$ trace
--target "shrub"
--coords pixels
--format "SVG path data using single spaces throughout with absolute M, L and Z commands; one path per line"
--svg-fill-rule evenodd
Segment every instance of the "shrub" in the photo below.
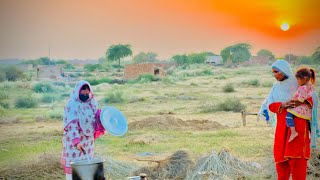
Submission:
M 93 87 L 93 85 L 97 85 L 103 83 L 107 83 L 111 84 L 112 83 L 112 79 L 105 77 L 98 79 L 86 79 L 86 81 L 88 81 Z
M 240 112 L 240 111 L 245 109 L 247 107 L 244 104 L 243 105 L 239 99 L 233 99 L 229 98 L 218 104 L 209 105 L 205 105 L 201 107 L 201 112 L 207 113 L 212 112 L 223 111 L 227 111 Z
M 244 81 L 243 84 L 244 84 L 252 86 L 259 86 L 260 84 L 258 79 L 252 79 L 254 80 Z
M 121 79 L 113 79 L 111 82 L 111 84 L 124 84 L 128 81 Z
M 24 75 L 22 71 L 20 70 L 15 66 L 11 65 L 12 66 L 6 66 L 0 67 L 0 71 L 2 75 L 0 75 L 1 77 L 1 79 L 11 81 L 16 81 L 16 80 L 24 78 Z
M 196 73 L 196 75 L 201 76 L 209 76 L 213 75 L 213 73 L 210 69 L 207 69 L 203 70 L 199 72 Z
M 33 86 L 33 91 L 37 93 L 47 93 L 52 92 L 54 91 L 52 86 L 50 84 L 46 83 L 40 83 L 42 82 L 38 83 Z
M 125 94 L 121 91 L 117 90 L 114 90 L 108 93 L 107 94 L 105 98 L 105 102 L 108 103 L 120 103 L 125 101 L 123 95 Z
M 134 84 L 135 83 L 148 83 L 154 81 L 159 81 L 160 79 L 160 78 L 151 74 L 140 74 L 138 78 L 133 80 L 129 80 L 128 83 Z
M 16 99 L 15 102 L 15 108 L 32 108 L 37 107 L 38 103 L 37 102 L 34 98 L 28 97 L 20 97 Z
M 245 109 L 246 107 L 247 106 L 243 105 L 239 99 L 233 99 L 229 98 L 227 99 L 223 102 L 219 104 L 218 103 L 217 110 L 220 111 L 227 111 L 240 112 L 240 111 Z
M 63 69 L 68 70 L 72 70 L 76 69 L 74 66 L 68 63 L 64 65 L 63 68 Z
M 234 92 L 235 91 L 233 85 L 230 83 L 226 84 L 223 88 L 223 92 Z
M 98 67 L 100 65 L 96 64 L 87 64 L 84 66 L 84 70 L 88 71 L 86 72 L 91 72 L 95 71 Z
M 213 74 L 212 70 L 208 69 L 206 69 L 202 71 L 203 75 L 209 76 L 213 75 Z
M 219 75 L 214 77 L 216 79 L 226 79 L 228 78 L 224 75 Z
M 9 109 L 9 103 L 1 101 L 0 102 L 0 107 L 7 109 Z

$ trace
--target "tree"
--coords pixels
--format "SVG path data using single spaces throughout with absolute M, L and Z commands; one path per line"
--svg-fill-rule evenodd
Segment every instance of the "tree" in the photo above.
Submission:
M 257 55 L 260 56 L 269 56 L 270 58 L 270 60 L 275 60 L 275 57 L 272 52 L 266 49 L 262 49 L 258 51 Z
M 205 52 L 201 53 L 195 53 L 188 55 L 188 62 L 192 64 L 195 63 L 200 64 L 205 62 L 205 60 L 209 53 Z M 213 53 L 209 54 L 212 55 L 212 54 Z
M 184 54 L 182 55 L 174 55 L 171 59 L 176 63 L 179 65 L 187 64 L 188 62 L 188 56 Z
M 290 63 L 297 64 L 298 60 L 298 56 L 291 54 L 286 54 L 284 57 L 284 59 Z
M 313 53 L 311 57 L 314 63 L 319 64 L 320 64 L 320 46 L 317 48 L 316 49 L 314 53 Z
M 146 53 L 142 52 L 137 55 L 133 57 L 133 62 L 136 63 L 154 62 L 160 61 L 156 58 L 157 56 L 157 54 L 152 52 L 148 52 Z
M 222 57 L 224 63 L 225 63 L 229 60 L 227 59 L 231 59 L 232 63 L 238 63 L 238 64 L 242 62 L 250 60 L 251 54 L 249 50 L 250 48 L 251 50 L 251 45 L 246 43 L 240 43 L 232 46 L 227 47 L 220 52 L 220 54 Z
M 299 56 L 297 61 L 299 65 L 300 64 L 312 64 L 313 62 L 311 57 L 305 56 Z
M 231 55 L 230 51 L 231 47 L 231 46 L 228 47 L 223 49 L 220 53 L 221 56 L 223 60 L 224 65 L 226 62 L 227 64 L 228 59 L 230 59 Z
M 115 61 L 119 60 L 118 61 L 119 69 L 120 67 L 120 60 L 125 57 L 130 56 L 132 55 L 132 51 L 130 45 L 128 44 L 124 45 L 120 44 L 117 45 L 114 45 L 110 46 L 106 52 L 106 56 L 108 60 Z

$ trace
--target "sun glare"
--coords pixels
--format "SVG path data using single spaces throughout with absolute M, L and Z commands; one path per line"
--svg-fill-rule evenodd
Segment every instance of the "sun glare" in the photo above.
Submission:
M 289 30 L 290 27 L 288 23 L 282 23 L 281 26 L 281 30 L 285 31 Z

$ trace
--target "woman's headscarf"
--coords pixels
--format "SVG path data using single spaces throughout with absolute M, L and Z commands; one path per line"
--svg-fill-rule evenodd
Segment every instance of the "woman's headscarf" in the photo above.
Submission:
M 275 102 L 283 102 L 287 101 L 291 98 L 298 87 L 298 84 L 296 79 L 291 69 L 290 65 L 287 61 L 283 60 L 277 60 L 272 64 L 272 68 L 276 68 L 278 70 L 284 75 L 286 79 L 282 81 L 277 81 L 274 83 L 272 88 L 268 96 L 264 101 L 260 109 L 259 114 L 266 119 L 267 116 L 269 116 L 268 113 L 269 105 Z M 270 116 L 273 117 L 275 116 Z
M 89 82 L 82 80 L 76 84 L 76 85 L 74 89 L 70 95 L 70 99 L 67 104 L 64 110 L 64 128 L 66 128 L 70 122 L 75 121 L 73 120 L 78 120 L 81 129 L 86 136 L 93 135 L 94 131 L 95 115 L 97 111 L 98 105 L 98 104 L 94 97 L 92 88 Z M 82 102 L 79 97 L 79 96 L 81 89 L 84 85 L 88 85 L 90 90 L 89 98 L 86 102 Z
M 275 68 L 281 72 L 286 78 L 285 80 L 281 81 L 277 81 L 274 83 L 270 93 L 267 99 L 267 105 L 269 106 L 271 103 L 276 102 L 283 102 L 287 101 L 291 98 L 298 87 L 298 84 L 296 79 L 291 69 L 290 65 L 287 61 L 283 60 L 277 60 L 272 64 L 272 68 Z

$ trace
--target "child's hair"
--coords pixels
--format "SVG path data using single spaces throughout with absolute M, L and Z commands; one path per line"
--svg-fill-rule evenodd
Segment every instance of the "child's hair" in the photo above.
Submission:
M 82 86 L 81 90 L 89 90 L 90 91 L 89 85 L 86 84 Z
M 311 84 L 313 84 L 314 86 L 316 78 L 315 70 L 307 67 L 300 67 L 297 71 L 295 75 L 296 78 L 305 78 L 309 81 L 310 79 Z

